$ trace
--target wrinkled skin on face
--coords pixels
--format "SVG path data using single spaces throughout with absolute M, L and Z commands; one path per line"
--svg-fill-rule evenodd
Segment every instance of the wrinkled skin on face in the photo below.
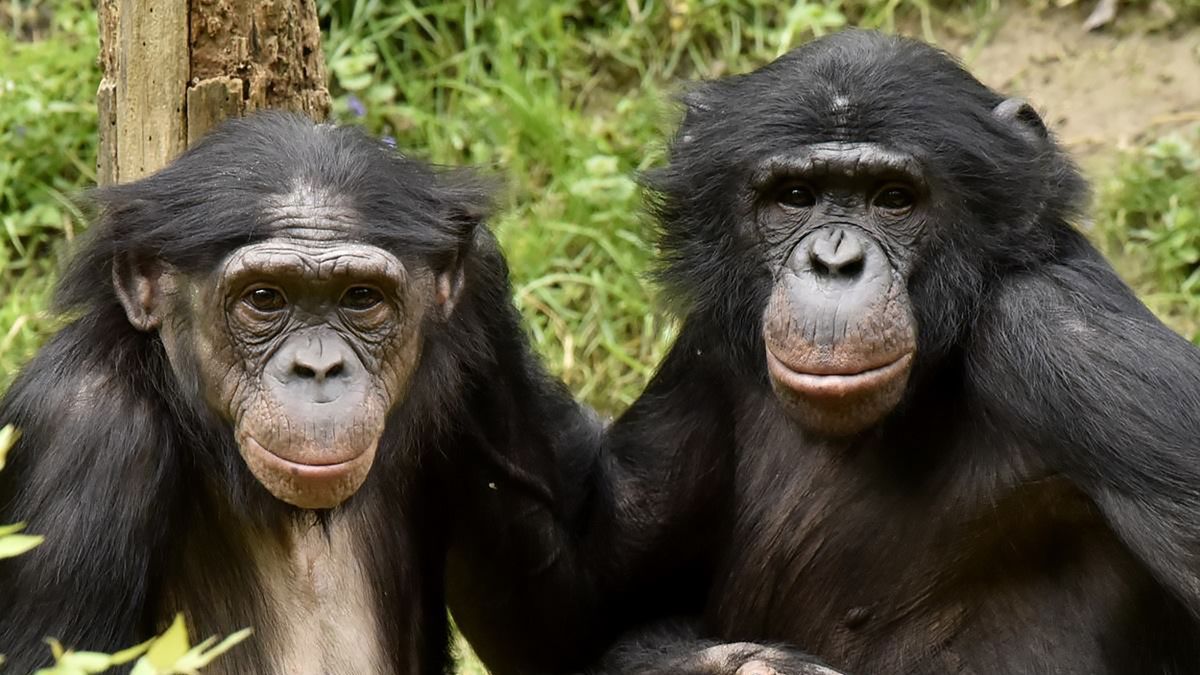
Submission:
M 153 263 L 114 268 L 130 320 L 144 329 L 158 329 L 169 358 L 178 371 L 187 349 L 198 366 L 198 383 L 209 406 L 232 427 L 241 454 L 252 474 L 275 498 L 304 509 L 334 508 L 355 493 L 367 477 L 390 409 L 403 398 L 421 355 L 422 324 L 429 308 L 446 314 L 456 284 L 453 271 L 437 275 L 423 266 L 409 266 L 386 250 L 352 241 L 355 213 L 335 201 L 301 190 L 267 207 L 272 237 L 233 251 L 211 274 L 197 279 Z
M 827 143 L 763 161 L 754 180 L 758 225 L 774 261 L 774 282 L 763 320 L 767 367 L 775 392 L 802 425 L 817 433 L 838 436 L 856 433 L 879 422 L 903 397 L 916 349 L 916 328 L 906 286 L 912 248 L 925 226 L 926 185 L 917 163 L 910 157 L 870 143 Z

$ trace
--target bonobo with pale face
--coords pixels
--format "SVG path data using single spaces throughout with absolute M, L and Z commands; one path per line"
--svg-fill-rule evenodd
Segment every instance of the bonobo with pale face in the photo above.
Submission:
M 469 543 L 489 535 L 497 499 L 526 494 L 545 502 L 549 487 L 512 467 L 516 458 L 544 466 L 558 447 L 583 447 L 596 435 L 595 422 L 542 367 L 532 353 L 511 300 L 506 264 L 485 223 L 491 191 L 468 170 L 438 168 L 401 155 L 362 133 L 279 112 L 226 122 L 165 168 L 148 177 L 96 191 L 97 218 L 58 287 L 59 308 L 74 315 L 25 368 L 0 401 L 0 425 L 12 423 L 23 431 L 0 478 L 0 522 L 25 522 L 32 533 L 55 533 L 29 554 L 0 561 L 0 638 L 10 669 L 29 673 L 51 660 L 43 638 L 51 634 L 73 649 L 112 652 L 150 639 L 182 612 L 193 635 L 226 634 L 251 625 L 256 635 L 207 669 L 215 673 L 334 675 L 447 672 L 449 632 L 445 589 L 451 579 L 479 579 L 495 566 L 493 558 L 475 554 Z M 459 596 L 467 606 L 486 606 L 494 587 L 474 586 Z
M 354 228 L 361 215 L 335 195 L 299 183 L 288 192 L 268 199 L 260 226 L 270 234 L 262 241 L 235 249 L 212 273 L 192 276 L 165 269 L 116 269 L 117 282 L 132 322 L 147 328 L 157 327 L 173 364 L 195 353 L 200 385 L 210 406 L 232 424 L 240 452 L 251 472 L 275 497 L 300 508 L 332 508 L 358 490 L 371 467 L 388 412 L 404 395 L 420 355 L 422 325 L 431 310 L 438 321 L 448 314 L 455 283 L 452 270 L 435 271 L 411 261 L 409 266 L 383 248 L 354 241 Z
M 184 382 L 192 378 L 212 410 L 231 424 L 239 451 L 254 477 L 276 498 L 302 509 L 327 509 L 339 505 L 359 489 L 372 466 L 388 413 L 403 399 L 420 358 L 425 323 L 446 321 L 462 276 L 451 253 L 437 269 L 421 258 L 400 259 L 396 254 L 370 242 L 364 227 L 372 216 L 345 196 L 300 174 L 287 185 L 259 197 L 251 231 L 257 241 L 235 248 L 210 271 L 186 271 L 163 260 L 139 260 L 123 255 L 113 267 L 114 285 L 135 327 L 158 332 L 174 369 Z

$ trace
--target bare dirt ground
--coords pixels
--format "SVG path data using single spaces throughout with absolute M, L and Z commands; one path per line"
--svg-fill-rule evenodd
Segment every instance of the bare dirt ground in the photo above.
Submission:
M 1200 123 L 1200 26 L 1176 26 L 1149 32 L 1127 27 L 1138 24 L 1140 18 L 1130 9 L 1102 31 L 1087 33 L 1080 27 L 1087 11 L 1047 10 L 1039 13 L 1013 10 L 1003 14 L 993 35 L 984 39 L 982 46 L 973 48 L 976 36 L 951 36 L 940 39 L 943 46 L 960 57 L 983 82 L 1002 91 L 1027 98 L 1086 169 L 1094 170 L 1117 150 L 1149 140 L 1171 130 Z

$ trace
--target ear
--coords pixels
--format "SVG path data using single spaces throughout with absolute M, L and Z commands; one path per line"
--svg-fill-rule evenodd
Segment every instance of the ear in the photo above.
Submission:
M 465 277 L 463 261 L 464 257 L 457 255 L 453 261 L 437 274 L 435 289 L 435 301 L 441 311 L 443 320 L 449 318 L 461 294 L 465 281 Z
M 112 266 L 112 282 L 117 295 L 126 312 L 128 320 L 136 329 L 148 332 L 160 328 L 166 307 L 166 267 L 161 261 L 139 259 L 131 254 L 119 254 L 114 258 Z
M 443 319 L 449 319 L 465 286 L 465 269 L 470 256 L 475 255 L 475 239 L 480 233 L 482 215 L 468 212 L 460 212 L 455 214 L 460 223 L 464 225 L 464 229 L 460 232 L 460 244 L 449 261 L 436 273 L 435 301 L 441 310 Z
M 1045 143 L 1049 137 L 1049 132 L 1042 119 L 1039 115 L 1026 101 L 1016 98 L 1009 98 L 997 105 L 993 110 L 993 115 L 998 119 L 1010 125 L 1020 135 L 1028 141 L 1037 144 Z

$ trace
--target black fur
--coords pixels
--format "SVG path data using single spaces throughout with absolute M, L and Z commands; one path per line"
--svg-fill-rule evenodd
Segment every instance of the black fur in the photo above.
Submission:
M 547 669 L 579 669 L 601 640 L 657 615 L 692 615 L 707 639 L 796 644 L 839 668 L 862 673 L 1194 673 L 1200 664 L 1200 351 L 1153 318 L 1072 224 L 1086 200 L 1085 183 L 1060 149 L 1020 115 L 1009 121 L 993 112 L 1003 100 L 942 53 L 913 40 L 851 30 L 812 42 L 753 73 L 701 84 L 686 96 L 687 111 L 665 167 L 648 178 L 661 231 L 662 279 L 685 319 L 680 337 L 644 394 L 609 430 L 590 470 L 569 457 L 564 524 L 527 520 L 555 550 L 555 564 L 523 589 L 522 603 L 539 607 L 539 596 L 564 598 L 588 618 L 586 634 L 556 634 L 577 649 Z M 903 401 L 882 423 L 853 437 L 834 440 L 807 435 L 774 396 L 764 367 L 763 321 L 776 253 L 754 228 L 746 181 L 757 160 L 789 148 L 839 141 L 875 142 L 916 156 L 934 194 L 935 226 L 907 247 L 914 261 L 907 285 L 918 327 L 917 360 Z M 669 632 L 655 641 L 635 634 L 594 667 L 603 672 L 653 672 L 678 659 L 686 631 Z M 520 671 L 510 655 L 495 658 L 499 673 Z M 733 674 L 737 663 L 695 671 Z M 798 652 L 781 673 L 806 662 Z M 483 634 L 484 654 L 499 639 Z
M 8 672 L 27 672 L 48 661 L 47 635 L 72 648 L 107 651 L 134 645 L 163 629 L 175 611 L 187 611 L 196 638 L 252 625 L 257 635 L 216 662 L 223 673 L 273 673 L 267 645 L 289 625 L 263 612 L 262 580 L 249 560 L 252 548 L 306 514 L 271 497 L 252 477 L 238 453 L 228 424 L 209 412 L 194 381 L 176 379 L 157 336 L 131 327 L 112 287 L 112 260 L 119 255 L 156 257 L 188 273 L 205 273 L 237 247 L 262 239 L 263 201 L 301 181 L 345 198 L 361 216 L 352 238 L 383 247 L 404 261 L 437 269 L 456 262 L 465 267 L 465 287 L 450 320 L 426 321 L 422 357 L 407 398 L 393 410 L 368 481 L 346 504 L 320 518 L 345 518 L 357 534 L 376 601 L 388 673 L 441 673 L 447 666 L 447 625 L 443 588 L 445 557 L 467 516 L 445 486 L 459 464 L 494 474 L 536 498 L 549 488 L 521 475 L 489 470 L 503 453 L 543 453 L 578 434 L 590 439 L 592 422 L 534 360 L 510 299 L 506 264 L 483 222 L 490 202 L 486 187 L 463 171 L 436 171 L 419 162 L 399 157 L 357 131 L 323 126 L 285 114 L 264 114 L 225 124 L 163 171 L 136 183 L 105 188 L 94 194 L 101 215 L 59 286 L 59 306 L 78 317 L 51 339 L 17 379 L 0 404 L 0 424 L 15 424 L 24 432 L 0 478 L 0 522 L 24 521 L 47 541 L 29 554 L 0 562 L 0 651 L 8 654 Z

